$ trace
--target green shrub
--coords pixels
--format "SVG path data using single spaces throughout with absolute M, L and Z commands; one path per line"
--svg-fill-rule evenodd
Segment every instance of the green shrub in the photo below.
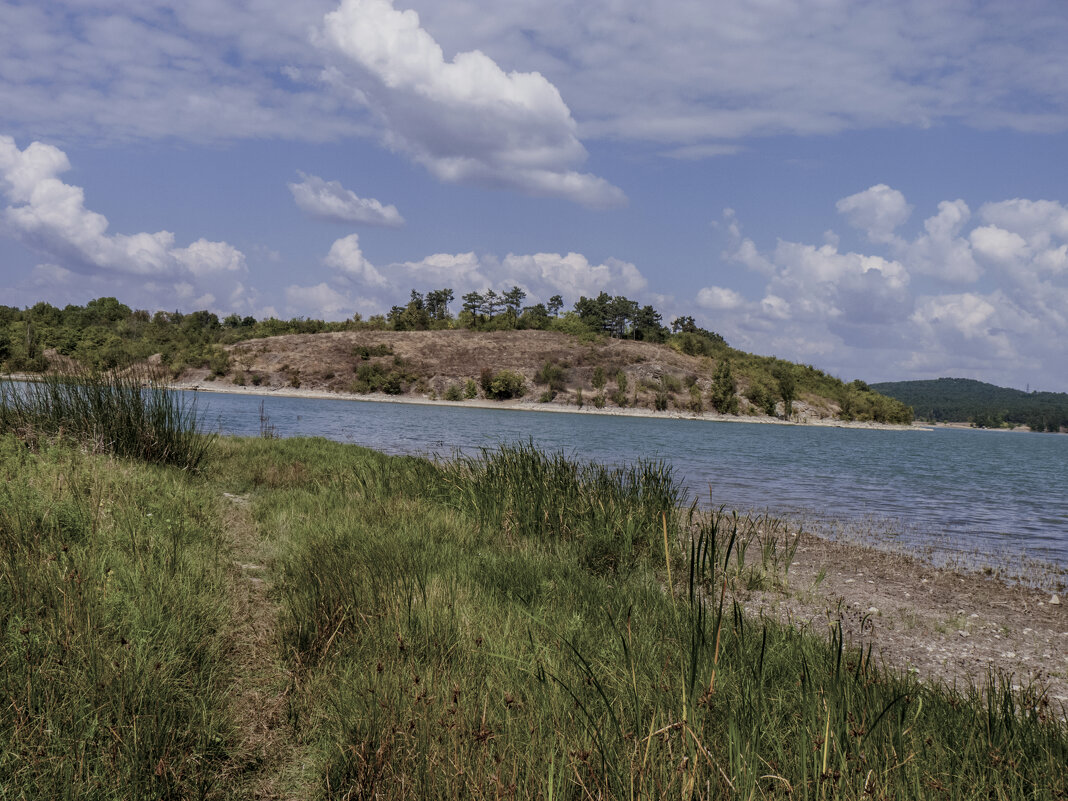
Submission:
M 592 374 L 591 383 L 592 386 L 599 391 L 605 387 L 607 380 L 605 372 L 602 366 L 598 365 L 594 369 Z
M 567 381 L 567 372 L 565 367 L 558 363 L 551 361 L 546 361 L 540 370 L 536 373 L 535 378 L 536 383 L 547 385 L 550 391 L 555 393 L 565 389 Z
M 450 383 L 445 390 L 443 397 L 446 401 L 458 402 L 463 400 L 464 396 L 463 390 L 458 383 Z
M 525 380 L 521 374 L 507 370 L 502 370 L 496 373 L 485 367 L 480 373 L 480 381 L 486 398 L 494 400 L 503 400 L 522 397 L 526 393 Z

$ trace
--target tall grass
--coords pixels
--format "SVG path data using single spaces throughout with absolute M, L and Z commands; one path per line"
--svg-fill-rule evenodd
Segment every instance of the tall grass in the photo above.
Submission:
M 582 565 L 600 572 L 626 569 L 657 546 L 662 524 L 674 531 L 680 505 L 684 502 L 684 493 L 670 466 L 660 461 L 638 460 L 632 465 L 610 468 L 596 463 L 577 463 L 559 452 L 543 453 L 530 442 L 502 445 L 495 449 L 483 449 L 478 456 L 459 458 L 445 467 L 443 480 L 452 490 L 449 500 L 474 520 L 490 539 L 517 537 L 541 541 L 575 543 Z
M 195 401 L 187 402 L 177 393 L 166 389 L 158 375 L 134 371 L 105 373 L 97 371 L 80 370 L 70 373 L 52 373 L 30 383 L 0 381 L 0 433 L 12 432 L 27 440 L 62 438 L 72 439 L 94 451 L 195 470 L 202 463 L 214 437 L 202 431 L 198 423 Z
M 262 530 L 279 539 L 283 644 L 293 670 L 291 718 L 318 754 L 319 792 L 323 798 L 843 798 L 1054 799 L 1068 796 L 1068 721 L 1037 686 L 1014 689 L 1006 676 L 960 693 L 887 670 L 866 651 L 846 643 L 833 613 L 826 631 L 803 631 L 750 615 L 733 593 L 790 567 L 792 541 L 781 526 L 728 514 L 694 515 L 681 521 L 665 506 L 676 497 L 670 476 L 650 465 L 619 471 L 586 467 L 526 446 L 509 447 L 446 465 L 390 457 L 318 440 L 234 446 L 223 467 L 227 480 L 254 490 L 254 510 Z M 596 537 L 613 544 L 590 550 Z
M 215 494 L 184 471 L 122 462 L 66 446 L 44 444 L 32 451 L 10 434 L 0 436 L 0 798 L 37 799 L 215 798 L 224 784 L 221 778 L 232 730 L 225 706 L 228 673 L 225 646 L 219 635 L 227 619 Z

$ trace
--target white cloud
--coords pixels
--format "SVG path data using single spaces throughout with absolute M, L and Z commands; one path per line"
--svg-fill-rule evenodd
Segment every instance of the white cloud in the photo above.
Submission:
M 907 221 L 913 208 L 907 204 L 903 194 L 884 184 L 878 184 L 858 193 L 839 200 L 836 205 L 837 210 L 846 217 L 851 225 L 864 231 L 873 242 L 887 243 L 894 240 L 894 230 Z
M 1016 233 L 1024 237 L 1032 248 L 1039 250 L 1048 248 L 1054 240 L 1068 241 L 1068 208 L 1057 202 L 1045 200 L 1034 201 L 1018 198 L 1007 201 L 984 204 L 980 210 L 980 216 L 988 223 Z
M 991 225 L 973 229 L 969 237 L 974 252 L 981 257 L 1003 267 L 1009 267 L 1026 258 L 1030 251 L 1026 241 L 1016 233 Z
M 511 187 L 531 194 L 564 197 L 592 207 L 618 206 L 626 202 L 622 191 L 597 176 L 573 170 L 587 155 L 576 134 L 576 124 L 556 87 L 537 72 L 506 72 L 480 50 L 460 52 L 449 62 L 439 45 L 421 25 L 417 12 L 396 10 L 391 0 L 343 0 L 338 8 L 324 17 L 323 43 L 342 57 L 345 68 L 358 68 L 349 80 L 384 123 L 386 143 L 414 158 L 441 180 Z M 346 77 L 332 73 L 335 85 Z
M 72 167 L 64 151 L 37 141 L 20 150 L 12 137 L 0 136 L 0 196 L 10 204 L 0 208 L 0 233 L 45 257 L 46 261 L 33 269 L 16 293 L 34 303 L 42 295 L 79 303 L 99 294 L 121 295 L 127 302 L 154 308 L 170 305 L 173 297 L 220 311 L 249 310 L 256 293 L 245 288 L 238 279 L 248 272 L 245 255 L 229 243 L 199 239 L 184 247 L 177 245 L 173 232 L 110 233 L 107 217 L 86 208 L 83 188 L 64 183 L 58 176 Z M 215 307 L 219 297 L 228 298 L 231 305 L 226 310 Z
M 745 300 L 739 293 L 731 289 L 715 286 L 711 286 L 700 289 L 696 299 L 698 305 L 704 308 L 712 310 L 732 310 L 742 308 L 745 304 Z
M 338 271 L 348 279 L 372 287 L 385 287 L 388 283 L 378 270 L 365 258 L 359 245 L 358 235 L 353 234 L 335 241 L 324 261 L 326 265 Z
M 938 213 L 924 221 L 925 233 L 911 243 L 898 242 L 899 249 L 913 272 L 930 275 L 949 282 L 967 283 L 977 281 L 983 271 L 974 259 L 972 245 L 968 239 L 960 237 L 961 231 L 970 218 L 970 211 L 964 200 L 958 199 L 954 201 L 942 201 L 938 207 Z
M 328 182 L 317 176 L 301 174 L 302 182 L 287 184 L 298 207 L 313 217 L 335 222 L 394 227 L 403 225 L 404 220 L 394 205 L 384 205 L 376 199 L 365 199 L 346 189 L 337 181 Z
M 453 254 L 436 253 L 417 261 L 399 262 L 375 268 L 363 254 L 356 234 L 335 241 L 325 260 L 327 265 L 338 271 L 339 279 L 327 284 L 344 298 L 359 298 L 358 302 L 350 300 L 350 307 L 359 307 L 360 312 L 379 313 L 398 302 L 413 288 L 419 291 L 447 287 L 452 289 L 457 300 L 467 292 L 491 289 L 502 293 L 518 285 L 526 294 L 525 305 L 546 301 L 554 295 L 561 294 L 569 306 L 582 295 L 593 296 L 603 291 L 613 294 L 623 294 L 643 302 L 653 302 L 653 298 L 646 295 L 647 280 L 634 264 L 611 258 L 599 264 L 592 263 L 582 254 L 508 254 L 503 259 L 490 254 L 479 255 L 473 252 Z
M 863 4 L 804 0 L 790 4 L 724 0 L 713 7 L 688 0 L 651 4 L 634 0 L 589 0 L 583 3 L 405 0 L 448 53 L 482 52 L 505 75 L 542 75 L 566 97 L 585 137 L 655 141 L 680 154 L 702 154 L 746 136 L 783 132 L 807 134 L 890 126 L 924 127 L 947 121 L 982 128 L 1051 131 L 1068 130 L 1068 21 L 1058 0 L 1034 0 L 1023 14 L 1012 3 L 933 3 L 926 0 Z M 359 97 L 371 95 L 361 82 L 335 85 L 321 80 L 324 59 L 308 37 L 337 0 L 188 0 L 179 4 L 162 0 L 80 0 L 55 13 L 42 3 L 0 3 L 0 104 L 11 132 L 121 140 L 132 137 L 193 139 L 283 137 L 302 140 L 337 140 L 370 132 Z M 387 70 L 396 79 L 413 80 L 425 51 L 412 48 Z
M 198 277 L 221 272 L 240 272 L 246 270 L 244 254 L 224 242 L 209 242 L 202 239 L 184 248 L 175 247 L 175 238 L 172 232 L 125 234 L 107 234 L 108 222 L 104 215 L 86 209 L 84 189 L 61 182 L 57 176 L 71 168 L 66 155 L 56 147 L 35 141 L 20 152 L 13 138 L 0 135 L 0 188 L 12 204 L 2 210 L 4 231 L 27 246 L 44 254 L 65 268 L 81 272 L 101 271 L 146 276 L 191 274 Z
M 313 286 L 304 286 L 292 285 L 285 288 L 286 308 L 291 315 L 300 315 L 318 319 L 335 320 L 350 317 L 356 310 L 356 305 L 350 297 L 325 283 L 320 283 Z

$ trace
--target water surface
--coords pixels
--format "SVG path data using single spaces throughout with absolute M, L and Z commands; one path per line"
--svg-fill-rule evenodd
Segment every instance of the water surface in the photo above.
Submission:
M 1022 554 L 1068 566 L 1068 436 L 939 428 L 931 432 L 866 430 L 758 424 L 356 401 L 197 393 L 198 412 L 209 427 L 230 434 L 259 435 L 261 406 L 280 436 L 320 436 L 396 454 L 421 454 L 444 457 L 506 442 L 531 440 L 542 449 L 560 450 L 576 458 L 611 463 L 656 457 L 672 464 L 684 485 L 704 503 L 822 520 L 869 521 L 882 531 L 936 551 Z

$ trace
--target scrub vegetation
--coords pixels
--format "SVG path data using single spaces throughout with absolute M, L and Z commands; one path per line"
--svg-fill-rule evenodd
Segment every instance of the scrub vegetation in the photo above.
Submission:
M 0 694 L 0 798 L 241 798 L 263 792 L 238 698 L 257 699 L 247 684 L 258 680 L 235 641 L 234 572 L 227 513 L 238 501 L 249 530 L 245 548 L 263 547 L 263 562 L 254 566 L 274 609 L 276 634 L 258 643 L 275 651 L 277 704 L 284 712 L 272 737 L 292 740 L 274 752 L 300 761 L 300 770 L 271 765 L 275 797 L 328 798 L 1064 798 L 1068 792 L 1068 721 L 1037 687 L 1012 688 L 1011 678 L 992 674 L 987 685 L 958 692 L 893 672 L 847 642 L 833 616 L 826 631 L 803 630 L 747 615 L 734 598 L 747 588 L 788 581 L 796 541 L 783 525 L 689 505 L 671 471 L 656 461 L 614 467 L 585 464 L 520 443 L 439 464 L 316 439 L 217 439 L 194 471 L 99 452 L 61 437 L 0 435 Z

